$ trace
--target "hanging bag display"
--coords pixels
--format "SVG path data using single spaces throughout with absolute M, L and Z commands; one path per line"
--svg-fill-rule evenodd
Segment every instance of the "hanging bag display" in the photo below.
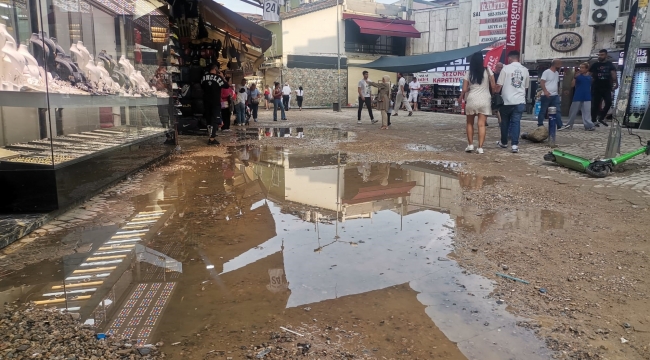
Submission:
M 209 36 L 209 34 L 202 17 L 200 16 L 199 15 L 198 22 L 198 31 L 197 38 L 200 39 L 208 38 Z
M 499 110 L 504 104 L 503 98 L 502 98 L 501 94 L 497 93 L 493 93 L 491 85 L 491 80 L 493 77 L 487 69 L 484 71 L 486 71 L 488 75 L 488 87 L 490 91 L 491 97 L 491 108 L 494 112 L 495 111 Z

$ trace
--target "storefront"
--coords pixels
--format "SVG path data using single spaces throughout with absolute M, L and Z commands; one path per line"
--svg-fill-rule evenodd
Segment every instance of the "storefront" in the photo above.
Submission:
M 457 103 L 461 90 L 461 84 L 467 70 L 455 70 L 453 71 L 440 71 L 419 73 L 413 74 L 418 77 L 418 82 L 421 84 L 420 99 L 421 110 L 428 111 L 454 113 L 460 113 L 460 108 Z
M 634 127 L 638 127 L 644 119 L 643 128 L 650 129 L 650 116 L 647 115 L 647 110 L 650 103 L 650 64 L 648 61 L 648 56 L 650 52 L 650 48 L 638 48 L 635 67 L 630 95 L 630 101 L 628 109 L 629 118 L 628 123 Z M 618 58 L 619 71 L 624 64 L 625 53 L 621 51 Z
M 201 115 L 188 101 L 187 89 L 198 83 L 207 65 L 216 61 L 235 79 L 254 73 L 262 60 L 262 52 L 271 45 L 271 32 L 214 2 L 178 1 L 169 4 L 151 0 L 131 0 L 116 2 L 109 0 L 50 1 L 40 0 L 0 0 L 0 73 L 2 81 L 0 91 L 0 183 L 3 189 L 0 196 L 0 213 L 23 212 L 47 212 L 64 209 L 87 198 L 131 173 L 167 155 L 175 144 L 176 122 L 180 117 Z

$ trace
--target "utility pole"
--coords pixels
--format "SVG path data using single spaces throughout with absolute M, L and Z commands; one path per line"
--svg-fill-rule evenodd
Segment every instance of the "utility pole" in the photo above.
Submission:
M 631 85 L 635 68 L 637 52 L 641 42 L 641 37 L 648 10 L 648 6 L 649 0 L 638 0 L 638 10 L 635 22 L 630 36 L 630 40 L 625 53 L 624 66 L 621 76 L 621 82 L 614 112 L 614 120 L 609 134 L 605 158 L 613 158 L 620 152 L 621 130 L 621 125 L 619 121 L 624 119 L 627 114 L 628 105 L 631 91 Z M 632 22 L 632 19 L 627 20 Z
M 339 8 L 340 0 L 337 0 L 336 11 L 337 20 L 336 18 L 337 39 L 337 70 L 338 74 L 337 97 L 338 107 L 337 111 L 341 111 L 342 106 L 341 101 L 341 91 L 340 93 L 341 85 L 341 60 L 340 37 L 340 29 Z

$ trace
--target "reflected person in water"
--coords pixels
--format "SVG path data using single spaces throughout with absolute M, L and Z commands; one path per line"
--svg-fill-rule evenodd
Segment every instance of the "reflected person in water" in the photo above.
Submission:
M 367 81 L 367 84 L 378 88 L 377 103 L 377 109 L 381 111 L 382 121 L 382 126 L 379 128 L 382 130 L 388 130 L 388 113 L 390 105 L 390 78 L 388 75 L 384 75 L 380 83 L 376 83 L 371 81 Z

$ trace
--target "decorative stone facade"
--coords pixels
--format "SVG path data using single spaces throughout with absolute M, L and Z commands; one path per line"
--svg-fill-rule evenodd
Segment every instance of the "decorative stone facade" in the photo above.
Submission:
M 337 69 L 316 69 L 288 68 L 284 70 L 283 78 L 284 82 L 288 82 L 292 90 L 297 90 L 299 86 L 303 86 L 304 94 L 303 107 L 331 107 L 333 103 L 337 102 L 337 95 L 338 73 Z M 341 89 L 340 97 L 343 105 L 347 105 L 347 75 L 347 69 L 342 69 L 340 77 Z M 297 103 L 295 93 L 292 93 L 291 103 L 291 107 L 297 107 Z M 274 80 L 279 82 L 279 79 Z

